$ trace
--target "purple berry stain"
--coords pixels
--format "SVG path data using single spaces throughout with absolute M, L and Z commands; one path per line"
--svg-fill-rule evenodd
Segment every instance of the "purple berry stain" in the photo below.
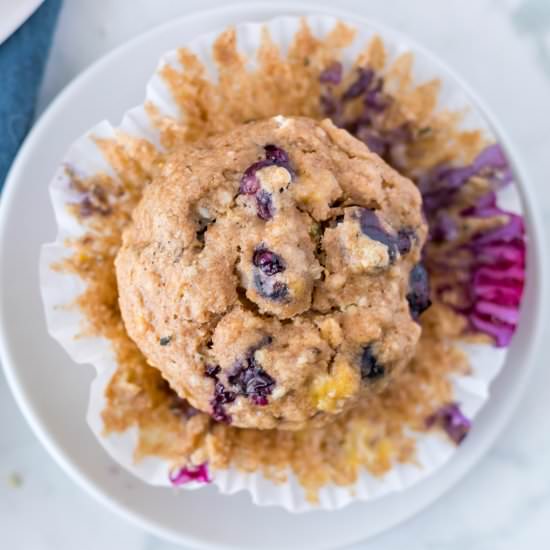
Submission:
M 340 62 L 335 61 L 328 66 L 320 73 L 319 77 L 319 81 L 324 84 L 338 85 L 342 79 L 343 68 Z
M 457 403 L 450 403 L 441 407 L 432 415 L 426 419 L 426 427 L 431 428 L 437 426 L 441 427 L 455 444 L 460 444 L 465 438 L 471 428 L 471 422 L 462 412 Z
M 356 98 L 360 96 L 366 92 L 369 88 L 372 82 L 375 77 L 374 71 L 370 69 L 358 68 L 358 75 L 356 79 L 349 87 L 342 96 L 342 101 L 348 101 Z
M 422 313 L 430 307 L 431 303 L 430 296 L 429 279 L 428 274 L 424 266 L 419 263 L 414 266 L 411 271 L 409 277 L 409 291 L 406 295 L 412 317 L 416 322 Z
M 91 189 L 85 192 L 80 200 L 79 215 L 84 218 L 95 215 L 108 216 L 112 213 L 112 209 L 109 203 L 108 197 L 104 189 L 99 185 L 94 185 Z
M 337 64 L 329 65 L 319 76 L 319 80 L 322 86 L 320 98 L 320 105 L 322 113 L 326 116 L 330 117 L 335 125 L 345 129 L 357 138 L 367 144 L 370 150 L 383 158 L 391 165 L 399 170 L 403 147 L 411 143 L 414 137 L 406 124 L 391 128 L 385 126 L 384 117 L 380 116 L 392 104 L 392 97 L 384 91 L 385 82 L 383 77 L 370 67 L 359 67 L 355 73 L 355 79 L 341 94 L 335 93 L 333 85 L 340 83 L 342 78 L 341 67 Z M 345 114 L 345 107 L 347 103 L 355 100 L 361 101 L 362 107 L 357 115 L 351 117 Z
M 527 247 L 524 222 L 521 216 L 503 209 L 497 203 L 497 192 L 512 182 L 514 176 L 502 147 L 495 143 L 482 150 L 470 165 L 441 164 L 431 169 L 418 179 L 418 186 L 422 194 L 424 211 L 430 228 L 430 238 L 433 243 L 447 243 L 446 247 L 428 258 L 430 270 L 437 276 L 438 284 L 435 291 L 450 307 L 468 319 L 471 330 L 487 334 L 493 338 L 497 347 L 508 347 L 516 329 L 526 276 L 526 257 Z M 476 198 L 470 206 L 459 212 L 458 216 L 450 210 L 455 204 L 456 195 L 474 177 L 484 180 L 489 192 Z M 490 218 L 500 218 L 503 222 L 496 227 L 490 225 L 476 234 L 466 243 L 457 238 L 461 223 Z M 456 294 L 465 297 L 466 303 L 456 304 Z
M 197 466 L 185 466 L 174 470 L 169 473 L 169 479 L 173 486 L 178 486 L 193 482 L 205 483 L 209 483 L 213 480 L 210 478 L 206 462 Z
M 429 236 L 431 241 L 435 243 L 441 243 L 454 241 L 458 236 L 459 232 L 457 223 L 453 218 L 453 217 L 443 210 L 439 210 L 431 219 L 429 225 Z

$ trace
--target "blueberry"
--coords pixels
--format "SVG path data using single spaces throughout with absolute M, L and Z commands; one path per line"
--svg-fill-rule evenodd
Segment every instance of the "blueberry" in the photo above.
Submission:
M 248 170 L 243 174 L 241 179 L 240 190 L 239 188 L 240 193 L 247 195 L 254 195 L 258 191 L 260 186 L 259 181 L 255 174 L 255 172 L 250 174 Z
M 287 170 L 290 175 L 292 180 L 296 177 L 296 173 L 294 169 L 291 164 L 290 159 L 287 152 L 281 148 L 272 144 L 267 144 L 264 148 L 267 160 L 272 162 L 275 165 L 283 168 Z
M 363 233 L 371 239 L 381 243 L 387 247 L 390 263 L 395 261 L 397 249 L 396 240 L 394 237 L 384 230 L 380 223 L 380 221 L 374 210 L 368 209 L 362 209 L 360 216 L 360 226 Z
M 167 345 L 171 342 L 172 338 L 172 336 L 164 336 L 166 337 L 162 337 L 159 339 L 159 343 L 161 346 L 165 346 Z
M 397 235 L 396 242 L 397 248 L 400 254 L 403 256 L 409 253 L 411 249 L 412 245 L 412 241 L 414 238 L 415 233 L 412 229 L 406 228 L 399 230 Z
M 261 366 L 256 360 L 254 355 L 257 350 L 272 343 L 272 336 L 264 336 L 256 345 L 249 348 L 244 358 L 237 362 L 232 372 L 228 375 L 227 380 L 231 388 L 229 389 L 219 380 L 220 366 L 207 365 L 205 369 L 205 376 L 212 378 L 215 382 L 214 395 L 210 403 L 212 408 L 211 413 L 212 418 L 216 421 L 229 424 L 233 421 L 224 406 L 235 401 L 239 395 L 247 397 L 256 405 L 263 406 L 268 405 L 268 397 L 271 393 L 276 382 Z
M 262 273 L 268 276 L 272 276 L 285 270 L 285 266 L 281 257 L 275 253 L 265 248 L 261 248 L 256 249 L 253 255 L 253 262 L 254 266 L 258 267 Z
M 370 238 L 385 245 L 388 249 L 388 254 L 390 263 L 394 263 L 398 251 L 401 255 L 405 255 L 410 252 L 412 245 L 412 241 L 415 235 L 414 230 L 407 228 L 400 229 L 396 236 L 391 235 L 381 226 L 380 221 L 374 210 L 368 209 L 362 209 L 360 216 L 360 225 L 362 233 Z
M 237 394 L 226 389 L 222 382 L 217 381 L 215 385 L 214 397 L 211 401 L 212 409 L 212 417 L 217 421 L 227 423 L 231 423 L 231 417 L 225 410 L 224 405 L 231 403 L 236 400 Z
M 236 395 L 234 392 L 226 390 L 224 385 L 220 382 L 216 382 L 215 387 L 215 399 L 217 403 L 222 404 L 226 404 L 231 403 L 236 400 Z
M 219 365 L 209 365 L 207 364 L 205 368 L 205 376 L 212 378 L 216 380 L 217 380 L 218 374 L 220 373 L 221 369 Z
M 263 406 L 268 405 L 268 397 L 272 392 L 276 382 L 261 366 L 257 361 L 255 357 L 255 352 L 262 347 L 271 343 L 271 337 L 266 337 L 260 341 L 257 345 L 249 349 L 249 350 L 243 359 L 237 362 L 232 372 L 228 377 L 228 381 L 236 390 L 239 395 L 245 396 L 252 400 L 256 405 Z
M 200 224 L 199 229 L 195 232 L 197 241 L 203 245 L 204 245 L 205 241 L 205 235 L 207 231 L 210 224 L 206 223 L 204 225 Z
M 230 424 L 232 420 L 230 415 L 226 411 L 224 405 L 231 403 L 236 399 L 237 395 L 233 392 L 226 389 L 222 382 L 219 381 L 218 376 L 221 371 L 221 367 L 218 365 L 206 365 L 205 370 L 205 376 L 211 378 L 215 381 L 214 392 L 214 396 L 210 403 L 212 407 L 211 417 L 216 421 Z
M 269 166 L 279 166 L 285 168 L 290 174 L 293 179 L 295 176 L 295 172 L 290 164 L 290 160 L 286 151 L 272 144 L 268 144 L 264 146 L 266 158 L 256 162 L 246 169 L 241 179 L 239 190 L 240 194 L 253 195 L 256 197 L 256 201 L 258 216 L 264 220 L 268 220 L 273 217 L 274 211 L 271 194 L 260 188 L 260 182 L 256 175 L 257 171 Z
M 239 191 L 243 194 L 254 195 L 260 190 L 260 183 L 256 175 L 257 171 L 270 166 L 279 166 L 285 168 L 294 176 L 294 172 L 290 165 L 290 161 L 287 153 L 283 149 L 271 144 L 269 144 L 264 147 L 266 158 L 258 161 L 254 163 L 245 170 L 241 179 Z
M 262 189 L 256 194 L 257 214 L 259 218 L 265 220 L 269 220 L 273 217 L 274 213 L 274 209 L 272 201 L 272 197 L 270 193 Z
M 267 159 L 263 159 L 253 164 L 246 169 L 241 179 L 239 192 L 243 194 L 250 195 L 254 195 L 260 188 L 260 183 L 256 175 L 256 172 L 266 167 L 273 165 L 273 162 Z
M 259 272 L 254 273 L 254 282 L 258 292 L 264 297 L 276 301 L 280 301 L 285 300 L 288 296 L 288 288 L 286 284 L 279 281 L 276 281 L 267 276 L 265 276 Z
M 271 394 L 275 383 L 274 379 L 265 371 L 253 359 L 247 361 L 245 364 L 239 363 L 233 372 L 228 378 L 231 385 L 237 388 L 239 394 L 249 397 L 257 404 L 267 404 L 267 396 Z
M 385 373 L 385 369 L 378 361 L 372 349 L 372 344 L 369 344 L 363 348 L 360 366 L 362 380 L 374 380 L 382 377 Z
M 270 161 L 275 165 L 285 167 L 289 165 L 290 161 L 287 152 L 280 148 L 272 144 L 264 145 L 264 150 L 266 155 L 266 159 Z
M 411 271 L 409 277 L 409 291 L 406 297 L 409 304 L 410 311 L 412 318 L 416 321 L 423 312 L 430 307 L 431 303 L 430 297 L 429 280 L 428 274 L 424 266 L 420 263 L 414 266 Z

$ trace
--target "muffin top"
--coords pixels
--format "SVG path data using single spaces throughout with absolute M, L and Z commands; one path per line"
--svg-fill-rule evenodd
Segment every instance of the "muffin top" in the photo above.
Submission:
M 422 216 L 420 195 L 413 183 L 397 173 L 359 141 L 327 120 L 320 123 L 310 119 L 279 116 L 249 123 L 231 131 L 176 150 L 169 154 L 134 212 L 116 260 L 120 307 L 126 329 L 151 365 L 159 369 L 172 388 L 196 408 L 211 414 L 214 420 L 246 428 L 300 429 L 308 425 L 320 425 L 381 388 L 411 360 L 421 331 L 415 319 L 429 304 L 426 272 L 419 261 L 427 230 Z

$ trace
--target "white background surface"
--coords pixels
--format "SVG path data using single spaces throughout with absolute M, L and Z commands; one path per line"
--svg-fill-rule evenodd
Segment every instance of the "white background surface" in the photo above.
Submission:
M 407 32 L 456 68 L 491 106 L 519 148 L 536 186 L 545 220 L 550 221 L 550 1 L 544 0 L 417 0 L 339 0 L 341 9 L 355 10 Z M 550 393 L 550 362 L 544 350 L 540 350 L 537 371 L 514 419 L 490 454 L 452 491 L 420 516 L 379 538 L 355 548 L 383 550 L 481 550 L 550 549 L 550 426 L 547 418 Z M 12 550 L 126 550 L 173 550 L 175 546 L 163 543 L 110 514 L 72 483 L 40 447 L 16 408 L 3 379 L 0 379 L 0 547 Z M 117 45 L 151 27 L 193 9 L 214 7 L 220 0 L 66 0 L 40 100 L 40 110 L 82 69 Z M 9 483 L 13 473 L 19 474 L 23 484 L 16 488 Z

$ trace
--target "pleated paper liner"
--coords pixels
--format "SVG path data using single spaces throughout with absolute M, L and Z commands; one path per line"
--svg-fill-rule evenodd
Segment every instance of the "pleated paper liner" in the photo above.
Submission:
M 154 105 L 159 115 L 177 118 L 180 111 L 162 77 L 157 73 L 150 79 L 144 104 L 127 112 L 117 129 L 108 122 L 100 123 L 75 142 L 68 152 L 50 186 L 58 229 L 57 241 L 43 247 L 40 263 L 42 292 L 49 330 L 77 363 L 91 363 L 97 370 L 97 376 L 91 385 L 87 421 L 101 444 L 119 464 L 148 484 L 169 486 L 170 465 L 162 459 L 149 457 L 135 463 L 134 452 L 137 441 L 137 429 L 133 428 L 124 433 L 105 436 L 101 413 L 105 406 L 105 390 L 117 367 L 116 360 L 109 341 L 103 338 L 79 335 L 83 325 L 82 314 L 71 305 L 85 289 L 85 283 L 77 276 L 51 268 L 74 252 L 66 246 L 67 239 L 81 236 L 85 230 L 67 210 L 67 204 L 75 203 L 75 192 L 70 183 L 66 168 L 84 178 L 101 172 L 116 175 L 98 147 L 97 138 L 114 139 L 118 130 L 130 135 L 146 139 L 159 148 L 159 130 L 153 125 L 145 107 L 147 102 Z M 326 486 L 320 490 L 318 505 L 308 501 L 295 476 L 290 473 L 288 483 L 276 484 L 257 473 L 247 474 L 232 469 L 211 471 L 212 481 L 224 495 L 246 490 L 258 505 L 278 505 L 295 512 L 311 509 L 338 509 L 356 500 L 372 500 L 396 491 L 401 491 L 427 477 L 446 463 L 458 449 L 455 445 L 438 434 L 415 432 L 417 464 L 396 464 L 383 476 L 375 476 L 364 470 L 352 487 Z M 414 54 L 414 78 L 418 83 L 437 77 L 442 84 L 438 107 L 455 111 L 468 108 L 464 123 L 468 127 L 483 130 L 488 137 L 494 139 L 483 116 L 447 70 L 422 49 L 395 32 L 372 25 L 359 27 L 352 45 L 342 51 L 343 66 L 351 66 L 358 54 L 375 34 L 381 36 L 391 60 L 406 51 Z M 454 399 L 468 418 L 473 419 L 489 397 L 491 381 L 503 367 L 507 351 L 488 345 L 470 344 L 465 346 L 472 372 L 464 376 L 452 376 Z M 300 19 L 296 17 L 280 17 L 264 23 L 247 23 L 236 26 L 239 50 L 252 60 L 260 44 L 262 25 L 266 26 L 274 43 L 286 52 L 299 27 Z M 212 59 L 212 46 L 219 32 L 198 37 L 185 46 L 194 52 L 215 79 L 215 65 Z M 307 16 L 307 23 L 318 38 L 327 35 L 338 22 L 332 16 Z M 520 200 L 514 189 L 506 190 L 506 207 L 520 213 Z M 176 50 L 161 56 L 159 69 L 167 64 L 181 70 Z M 201 487 L 200 483 L 191 483 L 182 487 L 189 490 Z M 352 20 L 346 23 L 355 28 Z

